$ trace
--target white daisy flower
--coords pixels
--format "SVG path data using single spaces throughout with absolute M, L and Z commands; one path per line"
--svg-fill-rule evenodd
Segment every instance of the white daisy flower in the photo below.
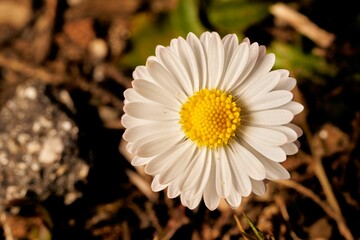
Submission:
M 123 137 L 128 143 L 126 149 L 135 156 L 131 163 L 136 166 L 145 165 L 145 172 L 155 177 L 151 186 L 154 191 L 160 191 L 166 188 L 168 197 L 174 198 L 180 195 L 181 203 L 192 210 L 198 206 L 202 198 L 210 210 L 216 209 L 222 197 L 230 206 L 235 208 L 239 206 L 243 196 L 247 196 L 252 192 L 261 196 L 265 191 L 264 180 L 288 179 L 290 175 L 280 163 L 286 159 L 286 155 L 295 154 L 298 150 L 297 138 L 302 134 L 302 130 L 291 122 L 294 116 L 303 110 L 303 105 L 292 101 L 293 95 L 290 91 L 296 84 L 296 80 L 290 77 L 287 70 L 271 70 L 275 60 L 274 54 L 266 54 L 266 48 L 246 39 L 240 44 L 235 34 L 230 34 L 221 39 L 217 32 L 205 32 L 198 38 L 190 32 L 185 39 L 181 37 L 172 40 L 169 47 L 157 46 L 155 55 L 148 58 L 145 66 L 138 66 L 133 73 L 132 88 L 126 90 L 124 112 L 122 122 L 126 129 Z

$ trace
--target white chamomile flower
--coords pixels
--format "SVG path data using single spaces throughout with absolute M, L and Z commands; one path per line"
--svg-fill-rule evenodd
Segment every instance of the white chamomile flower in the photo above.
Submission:
M 132 88 L 125 90 L 125 112 L 121 120 L 126 129 L 123 138 L 128 141 L 127 150 L 135 156 L 131 163 L 136 166 L 145 165 L 145 172 L 155 177 L 151 186 L 154 191 L 160 191 L 166 188 L 168 197 L 174 198 L 180 195 L 181 203 L 192 210 L 198 206 L 202 198 L 210 210 L 216 209 L 222 197 L 233 208 L 239 207 L 243 196 L 247 196 L 252 192 L 258 195 L 264 194 L 265 190 L 264 180 L 288 179 L 290 175 L 280 163 L 286 159 L 286 155 L 295 154 L 298 150 L 297 138 L 302 134 L 302 130 L 291 122 L 294 116 L 303 110 L 303 105 L 292 101 L 293 95 L 290 91 L 296 86 L 296 80 L 290 77 L 287 70 L 271 70 L 275 60 L 274 54 L 266 54 L 266 48 L 246 39 L 240 44 L 235 34 L 230 34 L 221 39 L 216 32 L 205 32 L 198 39 L 193 33 L 189 33 L 186 38 L 173 39 L 168 47 L 158 46 L 155 55 L 148 58 L 146 65 L 137 67 L 133 74 Z

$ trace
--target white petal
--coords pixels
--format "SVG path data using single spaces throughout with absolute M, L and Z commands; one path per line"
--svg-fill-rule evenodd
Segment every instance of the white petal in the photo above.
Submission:
M 286 123 L 286 126 L 291 128 L 292 129 L 296 132 L 298 137 L 302 136 L 303 134 L 303 132 L 301 128 L 296 125 L 292 123 L 288 123 L 287 125 Z
M 206 151 L 202 150 L 199 150 L 195 156 L 193 158 L 185 171 L 186 175 L 179 183 L 181 191 L 186 191 L 195 186 L 202 174 L 198 174 L 202 172 L 206 165 Z
M 295 130 L 292 129 L 292 128 L 285 125 L 286 126 L 269 126 L 269 128 L 279 131 L 286 135 L 287 139 L 287 143 L 295 141 L 298 137 L 298 136 Z
M 179 179 L 181 178 L 177 177 L 173 180 L 175 181 L 170 182 L 168 187 L 167 196 L 171 199 L 176 197 L 180 195 L 181 191 L 180 193 L 179 186 Z M 159 182 L 161 183 L 161 181 L 159 178 Z M 161 177 L 161 174 L 160 175 Z
M 133 73 L 133 79 L 143 79 L 152 80 L 152 79 L 145 66 L 140 66 L 136 67 Z
M 259 52 L 259 47 L 258 43 L 254 43 L 250 45 L 249 49 L 249 53 L 246 65 L 237 80 L 234 84 L 230 89 L 231 92 L 242 84 L 245 79 L 246 79 L 253 69 L 257 61 Z M 249 41 L 244 41 L 246 40 L 245 38 L 243 42 L 249 44 L 251 43 Z
M 178 176 L 182 174 L 185 169 L 188 165 L 191 159 L 193 158 L 195 150 L 197 147 L 194 143 L 188 140 L 184 142 L 179 146 L 177 151 L 179 152 L 178 155 L 177 159 L 171 162 L 167 163 L 161 171 L 160 176 L 160 180 L 159 180 L 161 184 L 165 184 L 170 182 Z
M 149 121 L 137 118 L 132 117 L 127 114 L 123 114 L 121 118 L 121 124 L 126 128 L 130 128 L 134 127 L 148 123 L 152 122 L 153 121 Z
M 219 84 L 224 66 L 224 48 L 219 35 L 215 32 L 213 32 L 209 42 L 208 50 L 207 55 L 208 78 L 208 83 L 207 87 L 210 89 L 217 88 Z
M 139 94 L 132 88 L 129 88 L 125 90 L 123 94 L 125 98 L 124 104 L 127 104 L 133 102 L 150 102 L 149 100 L 143 97 Z
M 258 141 L 254 140 L 251 138 L 247 138 L 246 140 L 242 140 L 241 144 L 242 143 L 247 148 L 251 147 L 250 146 L 256 151 L 260 153 L 266 157 L 272 160 L 277 162 L 281 162 L 286 160 L 286 155 L 284 151 L 281 147 L 275 146 L 271 146 L 265 145 Z M 246 145 L 246 144 L 251 145 L 248 147 Z
M 268 54 L 255 63 L 254 67 L 253 68 L 249 74 L 245 77 L 242 75 L 246 73 L 244 73 L 239 77 L 238 81 L 234 84 L 235 86 L 234 90 L 233 90 L 236 96 L 239 96 L 246 92 L 251 85 L 255 82 L 253 81 L 258 82 L 259 78 L 260 78 L 265 75 L 270 71 L 274 64 L 275 60 L 275 55 L 273 54 Z M 250 59 L 251 55 L 250 57 L 249 55 L 249 61 Z M 279 81 L 277 80 L 276 84 Z M 246 66 L 245 69 L 247 68 Z
M 203 160 L 203 167 L 201 171 L 199 173 L 197 177 L 193 178 L 189 178 L 190 181 L 194 181 L 196 183 L 192 187 L 187 190 L 184 191 L 184 196 L 188 196 L 187 199 L 191 199 L 195 196 L 201 195 L 202 197 L 204 189 L 208 181 L 210 176 L 210 172 L 212 164 L 212 156 L 208 150 L 199 150 L 204 152 L 205 153 L 205 157 Z M 184 187 L 188 185 L 186 181 L 184 183 Z
M 186 71 L 184 67 L 181 63 L 179 59 L 173 52 L 166 48 L 160 48 L 157 58 L 158 57 L 160 58 L 162 63 L 173 77 L 172 77 L 180 88 L 185 92 L 187 96 L 191 96 L 193 92 L 191 79 L 189 79 L 189 77 L 186 73 Z
M 151 61 L 155 61 L 159 63 L 163 66 L 161 59 L 158 57 L 160 54 L 160 49 L 166 48 L 170 48 L 169 47 L 165 47 L 161 45 L 157 45 L 155 51 L 155 53 L 156 57 L 151 59 Z M 148 58 L 147 63 L 149 60 Z
M 179 57 L 180 56 L 179 53 L 179 40 L 181 37 L 177 38 L 175 38 L 170 41 L 170 46 L 166 47 L 169 49 Z M 157 52 L 156 52 L 157 54 L 159 53 Z
M 219 196 L 225 198 L 229 196 L 232 188 L 232 180 L 230 168 L 227 158 L 227 157 L 222 147 L 221 149 L 220 147 L 219 151 L 215 152 L 216 159 L 215 160 L 216 176 L 215 174 L 216 180 L 215 178 L 216 183 L 215 184 L 216 190 Z
M 278 83 L 275 87 L 274 90 L 286 90 L 290 91 L 291 90 L 295 87 L 296 83 L 296 80 L 294 78 L 290 77 L 286 77 L 284 78 L 280 78 L 279 82 Z
M 228 148 L 225 149 L 228 158 L 229 164 L 231 168 L 230 169 L 232 173 L 233 179 L 233 185 L 238 192 L 243 196 L 248 196 L 251 192 L 251 183 L 248 175 L 246 172 L 244 165 L 242 161 L 239 157 L 235 155 L 232 149 Z
M 263 144 L 270 146 L 279 146 L 284 144 L 288 141 L 286 135 L 281 132 L 274 130 L 266 128 L 250 126 L 245 126 L 247 127 L 239 128 L 239 133 L 241 134 L 241 138 L 248 142 L 249 138 L 253 139 L 251 140 L 253 141 L 257 141 Z
M 176 148 L 178 146 L 174 146 L 174 147 L 168 150 L 168 151 L 158 155 L 159 156 L 152 157 L 152 160 L 145 166 L 144 171 L 149 175 L 154 175 L 152 176 L 159 175 L 160 178 L 160 172 L 169 161 L 172 162 L 176 160 L 173 156 L 177 157 L 177 153 Z
M 147 61 L 152 61 L 159 62 L 160 64 L 160 60 L 155 56 L 152 56 L 148 57 L 146 61 L 149 62 Z M 153 80 L 149 72 L 148 73 L 151 79 L 152 82 Z M 149 80 L 147 78 L 139 78 L 142 79 L 146 79 Z
M 162 89 L 162 88 L 155 84 L 151 82 L 144 80 L 139 79 L 133 81 L 132 84 L 136 92 L 145 98 L 156 103 L 158 103 L 168 107 L 176 111 L 180 109 L 181 105 L 179 101 L 167 91 Z
M 269 109 L 281 106 L 286 104 L 290 102 L 293 96 L 291 92 L 283 90 L 279 90 L 275 91 L 272 91 L 268 93 L 264 94 L 260 94 L 256 96 L 246 100 L 246 102 L 247 110 L 251 111 L 255 111 Z
M 247 38 L 244 38 L 242 42 L 248 43 L 250 46 L 250 42 L 251 43 L 249 38 L 245 37 Z
M 244 72 L 241 76 L 245 78 L 246 77 L 247 77 L 249 73 L 253 70 L 253 68 L 255 65 L 259 57 L 259 44 L 256 42 L 255 42 L 251 44 L 250 45 L 250 41 L 245 41 L 246 39 L 243 41 L 248 43 L 250 47 L 249 50 L 250 50 L 249 53 L 248 63 L 247 64 Z
M 264 45 L 260 45 L 259 48 L 259 52 L 258 61 L 259 63 L 261 59 L 266 56 L 266 47 Z
M 129 103 L 124 106 L 124 112 L 129 115 L 136 118 L 144 119 L 149 120 L 164 121 L 171 120 L 175 120 L 179 119 L 179 113 L 165 106 L 153 103 L 134 102 L 130 103 Z
M 200 87 L 201 88 L 204 88 L 207 80 L 207 71 L 206 58 L 202 45 L 200 41 L 193 33 L 189 33 L 186 40 L 192 49 L 193 52 L 196 59 L 198 74 L 199 72 L 199 88 L 195 88 L 194 91 L 198 91 Z
M 211 33 L 207 31 L 207 32 L 202 33 L 199 38 L 201 43 L 203 47 L 203 49 L 207 50 L 208 48 L 211 37 L 212 36 Z
M 152 157 L 152 160 L 146 165 L 144 169 L 145 173 L 149 174 L 150 175 L 156 175 L 160 174 L 161 170 L 169 163 L 171 163 L 174 161 L 178 160 L 179 157 L 181 157 L 180 154 L 181 151 L 178 151 L 179 146 L 181 146 L 181 143 L 176 143 L 167 150 L 154 157 Z
M 166 90 L 170 93 L 173 93 L 173 96 L 179 100 L 180 102 L 184 102 L 187 98 L 187 96 L 185 92 L 174 78 L 168 71 L 167 69 L 158 62 L 156 61 L 148 60 L 147 63 L 147 69 L 149 73 L 157 84 Z
M 153 158 L 143 158 L 136 156 L 132 159 L 131 164 L 134 166 L 141 166 L 146 164 L 150 162 Z
M 129 153 L 134 154 L 135 152 L 134 143 L 130 142 L 126 144 L 126 149 Z
M 226 55 L 231 55 L 234 49 L 239 45 L 239 41 L 237 35 L 235 34 L 227 34 L 224 38 L 223 36 L 222 42 L 226 51 Z
M 253 154 L 261 161 L 265 168 L 266 172 L 266 178 L 270 180 L 288 179 L 290 178 L 290 174 L 289 173 L 280 163 L 276 162 L 273 161 L 265 157 L 260 154 L 256 153 Z
M 184 206 L 186 206 L 191 210 L 195 209 L 199 204 L 202 198 L 202 195 L 195 196 L 194 198 L 190 200 L 186 199 L 184 195 L 183 194 L 180 196 L 181 202 Z
M 183 136 L 175 132 L 176 133 L 169 133 L 165 136 L 157 139 L 155 139 L 152 141 L 147 142 L 142 145 L 138 146 L 136 150 L 135 149 L 135 154 L 140 157 L 145 157 L 143 158 L 155 156 L 161 153 L 165 152 L 169 149 L 174 146 L 178 143 L 183 139 Z
M 212 162 L 211 167 L 210 176 L 204 190 L 204 202 L 208 209 L 212 211 L 216 209 L 220 202 L 220 198 L 216 191 L 215 186 L 215 164 L 213 163 Z M 212 159 L 214 159 L 214 156 L 212 156 Z
M 230 192 L 232 193 L 226 198 L 226 200 L 228 203 L 232 208 L 236 208 L 240 206 L 242 198 L 240 194 L 235 190 L 234 189 Z
M 241 96 L 242 99 L 247 100 L 245 99 L 250 99 L 261 94 L 267 93 L 271 91 L 276 85 L 278 82 L 280 78 L 280 73 L 273 71 L 248 81 L 247 84 L 242 85 L 240 91 L 237 92 L 237 96 Z
M 250 112 L 243 116 L 243 119 L 244 123 L 249 122 L 252 124 L 265 125 L 265 126 L 280 125 L 289 123 L 293 118 L 294 115 L 289 111 L 288 110 L 280 109 L 274 109 L 270 110 L 267 110 L 254 112 Z
M 292 143 L 288 143 L 286 144 L 285 144 L 282 146 L 281 147 L 287 155 L 293 155 L 297 153 L 298 151 L 298 146 L 296 144 Z
M 232 145 L 234 152 L 239 159 L 239 161 L 242 161 L 242 163 L 247 174 L 252 178 L 258 180 L 263 180 L 265 177 L 265 169 L 264 167 L 258 159 L 248 150 L 240 143 L 235 141 Z
M 183 39 L 184 38 L 179 38 L 178 41 L 178 50 L 181 61 L 186 70 L 188 75 L 191 80 L 192 88 L 194 92 L 199 90 L 199 73 L 197 65 L 197 61 L 191 48 L 188 42 Z
M 224 67 L 226 68 L 229 64 L 230 60 L 232 57 L 235 50 L 239 44 L 238 41 L 236 34 L 227 34 L 222 40 L 222 42 L 224 46 L 224 51 L 225 55 L 224 62 Z
M 270 161 L 263 162 L 264 165 L 266 169 L 266 178 L 270 180 L 289 179 L 290 179 L 290 175 L 288 171 L 279 163 L 274 162 L 269 160 Z
M 285 79 L 285 78 L 289 77 L 290 72 L 288 70 L 284 69 L 276 69 L 278 70 L 274 70 L 280 72 L 281 76 L 281 79 Z
M 153 135 L 150 135 L 144 136 L 136 141 L 132 142 L 129 142 L 132 144 L 128 144 L 127 147 L 128 151 L 134 154 L 136 154 L 137 149 L 142 146 L 146 144 L 151 144 L 155 143 L 160 139 L 165 139 L 169 137 L 169 136 L 168 132 L 160 132 L 160 131 Z M 174 132 L 170 133 L 175 136 L 177 136 L 179 133 Z
M 273 166 L 269 166 L 265 164 L 263 165 L 266 165 L 267 175 L 267 179 L 272 180 L 286 179 L 290 179 L 290 175 L 288 171 L 279 163 L 268 161 L 269 165 L 271 165 Z
M 167 186 L 168 185 L 163 185 L 159 183 L 159 175 L 156 175 L 153 180 L 151 184 L 151 187 L 152 191 L 157 192 L 164 190 Z
M 249 76 L 250 77 L 255 78 L 256 76 L 260 76 L 270 71 L 273 66 L 275 62 L 275 55 L 272 53 L 266 54 L 266 47 L 262 45 L 259 46 L 257 61 L 254 68 Z
M 127 149 L 129 152 L 144 158 L 151 157 L 161 153 L 170 147 L 166 145 L 175 144 L 183 140 L 184 134 L 179 130 L 175 130 L 170 132 L 168 131 L 157 131 L 156 134 L 145 135 L 141 138 L 140 138 L 133 142 L 129 142 L 129 148 L 127 145 Z M 163 149 L 159 146 L 164 146 Z
M 281 108 L 285 109 L 292 112 L 295 116 L 296 115 L 303 111 L 304 107 L 300 103 L 292 101 L 291 101 L 286 104 L 280 107 Z
M 225 74 L 223 78 L 222 84 L 220 87 L 221 89 L 225 89 L 226 91 L 230 90 L 231 86 L 236 82 L 242 72 L 243 72 L 246 65 L 248 61 L 249 51 L 249 45 L 245 43 L 242 43 L 236 48 L 231 58 L 227 64 L 224 66 L 227 66 Z
M 253 193 L 255 193 L 257 195 L 261 196 L 265 194 L 266 190 L 266 189 L 265 185 L 263 181 L 259 181 L 252 179 L 251 178 L 252 185 L 252 189 Z
M 159 134 L 164 132 L 168 133 L 169 132 L 180 131 L 181 129 L 179 123 L 178 125 L 176 121 L 168 121 L 164 122 L 152 122 L 148 124 L 144 123 L 140 125 L 126 129 L 123 135 L 123 137 L 126 141 L 133 142 L 147 136 Z

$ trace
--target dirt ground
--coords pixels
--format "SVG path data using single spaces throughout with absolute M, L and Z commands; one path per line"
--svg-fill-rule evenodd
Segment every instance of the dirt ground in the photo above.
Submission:
M 289 157 L 283 164 L 291 174 L 291 180 L 269 183 L 265 197 L 252 195 L 244 199 L 239 209 L 231 209 L 223 202 L 216 211 L 209 211 L 202 202 L 194 211 L 182 207 L 178 198 L 169 200 L 164 192 L 155 193 L 150 190 L 151 178 L 130 164 L 131 156 L 126 152 L 122 138 L 123 128 L 120 121 L 123 111 L 123 91 L 131 85 L 131 74 L 137 64 L 144 64 L 144 55 L 153 53 L 155 44 L 168 44 L 172 35 L 185 32 L 187 27 L 180 29 L 160 23 L 166 21 L 183 26 L 174 19 L 190 1 L 162 0 L 0 0 L 0 239 L 45 239 L 97 239 L 101 240 L 124 239 L 246 239 L 242 232 L 250 234 L 247 239 L 360 239 L 360 156 L 359 145 L 360 123 L 359 99 L 360 93 L 360 13 L 351 1 L 329 3 L 325 1 L 286 1 L 286 14 L 274 11 L 259 23 L 253 23 L 244 30 L 247 36 L 280 51 L 279 64 L 287 65 L 298 80 L 298 87 L 294 92 L 295 98 L 305 106 L 305 111 L 293 120 L 305 130 L 300 140 L 302 147 L 298 154 Z M 191 20 L 195 29 L 228 31 L 215 21 L 217 15 L 211 11 L 210 5 L 227 1 L 192 1 L 198 11 L 195 19 Z M 301 52 L 311 57 L 295 57 L 299 48 L 286 48 L 301 40 Z M 256 238 L 247 218 L 264 234 L 263 238 Z M 310 34 L 311 23 L 317 26 L 315 35 Z M 159 26 L 160 33 L 169 32 L 164 36 L 152 31 Z M 338 17 L 337 11 L 348 13 L 346 17 Z M 262 1 L 274 7 L 275 1 Z M 151 30 L 145 31 L 149 23 L 153 24 Z M 284 45 L 271 44 L 282 41 Z M 286 61 L 281 63 L 281 53 Z M 295 9 L 295 14 L 288 10 Z M 302 24 L 310 27 L 302 28 Z

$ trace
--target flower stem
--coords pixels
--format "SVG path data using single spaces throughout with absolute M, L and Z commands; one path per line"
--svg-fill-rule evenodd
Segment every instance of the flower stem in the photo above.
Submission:
M 312 140 L 313 138 L 312 134 L 307 123 L 305 123 L 303 127 L 304 132 L 307 138 L 312 155 L 314 161 L 313 163 L 314 169 L 314 173 L 318 179 L 320 183 L 326 197 L 327 202 L 337 216 L 335 219 L 337 222 L 340 233 L 348 240 L 352 240 L 354 239 L 348 227 L 347 227 L 338 202 L 336 198 L 334 193 L 327 175 L 326 174 L 324 167 L 322 163 L 322 151 L 320 151 L 314 145 Z

